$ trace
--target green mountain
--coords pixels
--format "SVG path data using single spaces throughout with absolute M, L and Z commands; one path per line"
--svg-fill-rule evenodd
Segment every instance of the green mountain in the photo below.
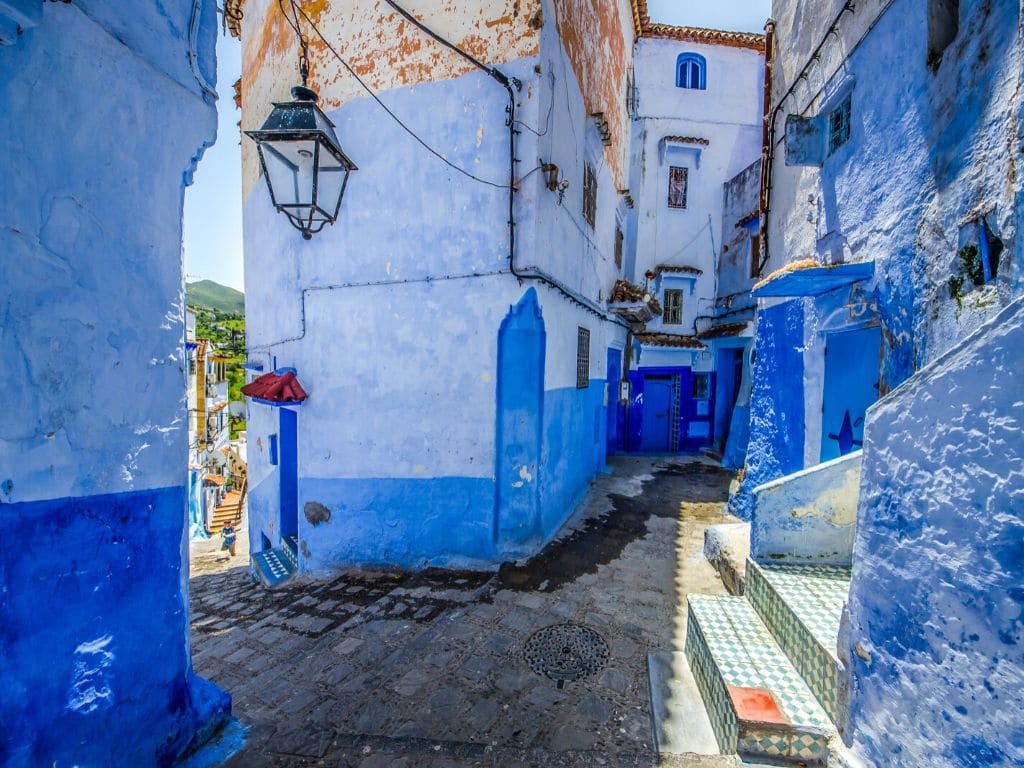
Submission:
M 198 306 L 221 312 L 226 312 L 240 314 L 244 314 L 244 294 L 232 288 L 222 285 L 211 280 L 201 280 L 193 283 L 186 283 L 186 298 L 188 306 Z

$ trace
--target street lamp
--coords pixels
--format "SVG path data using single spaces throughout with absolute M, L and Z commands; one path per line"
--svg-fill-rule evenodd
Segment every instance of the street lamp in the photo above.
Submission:
M 285 214 L 293 226 L 300 230 L 304 239 L 309 239 L 326 225 L 336 221 L 350 172 L 357 168 L 342 150 L 331 122 L 317 104 L 319 97 L 314 91 L 304 86 L 292 87 L 292 101 L 276 103 L 260 130 L 244 132 L 257 143 L 261 165 L 273 203 L 277 211 Z

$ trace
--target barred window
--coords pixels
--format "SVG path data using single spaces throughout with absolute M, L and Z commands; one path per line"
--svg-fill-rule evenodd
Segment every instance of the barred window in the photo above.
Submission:
M 577 370 L 577 388 L 584 389 L 589 387 L 590 373 L 590 330 L 579 326 L 578 331 Z
M 851 96 L 847 95 L 845 99 L 828 115 L 828 154 L 831 155 L 849 140 L 851 128 Z
M 664 304 L 663 323 L 666 325 L 677 325 L 682 323 L 683 292 L 679 289 L 666 289 L 664 293 Z
M 687 191 L 688 169 L 684 167 L 670 166 L 669 173 L 668 207 L 678 209 L 686 209 L 687 205 Z
M 615 233 L 614 252 L 614 262 L 617 269 L 622 269 L 623 257 L 624 235 L 620 226 L 617 224 Z
M 595 170 L 592 164 L 587 162 L 584 167 L 583 190 L 583 216 L 592 229 L 595 227 L 596 220 L 597 198 L 597 178 Z

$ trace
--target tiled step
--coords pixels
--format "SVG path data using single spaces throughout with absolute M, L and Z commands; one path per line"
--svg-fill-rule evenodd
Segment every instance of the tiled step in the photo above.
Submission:
M 814 766 L 824 766 L 828 756 L 828 742 L 835 729 L 816 698 L 748 601 L 744 597 L 689 595 L 686 654 L 709 716 L 721 751 L 727 754 L 735 753 L 752 760 L 784 761 Z
M 836 720 L 836 694 L 842 666 L 837 656 L 836 648 L 843 606 L 848 597 L 851 573 L 848 567 L 759 563 L 747 560 L 747 596 L 775 639 L 801 674 L 830 718 Z
M 284 553 L 282 547 L 251 554 L 251 566 L 255 575 L 268 587 L 274 587 L 290 578 L 295 571 L 295 567 Z

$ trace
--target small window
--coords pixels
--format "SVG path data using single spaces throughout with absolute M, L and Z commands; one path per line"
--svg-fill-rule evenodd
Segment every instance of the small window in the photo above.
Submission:
M 581 389 L 585 389 L 589 387 L 590 373 L 590 330 L 579 326 L 578 331 L 577 370 L 577 388 Z
M 760 238 L 759 234 L 752 234 L 750 238 L 750 277 L 755 278 L 759 277 L 760 271 Z
M 686 209 L 687 205 L 687 197 L 688 169 L 684 167 L 670 166 L 669 171 L 668 207 L 675 209 Z
M 847 95 L 842 101 L 828 116 L 828 155 L 832 155 L 835 151 L 849 140 L 851 129 L 851 95 Z
M 666 289 L 664 292 L 664 299 L 663 322 L 666 325 L 677 325 L 682 324 L 683 291 L 678 289 Z
M 624 235 L 620 226 L 617 223 L 615 232 L 614 253 L 614 261 L 616 268 L 621 270 L 623 261 L 623 257 Z
M 268 461 L 270 465 L 278 465 L 278 436 L 276 433 L 269 436 L 268 445 Z
M 683 53 L 678 56 L 676 66 L 676 86 L 680 88 L 706 90 L 706 60 L 701 56 L 695 53 Z
M 693 399 L 698 400 L 705 400 L 709 399 L 710 393 L 710 375 L 706 373 L 699 373 L 694 375 L 693 382 Z
M 595 226 L 596 220 L 597 198 L 597 178 L 595 170 L 592 164 L 587 162 L 584 167 L 583 190 L 583 216 L 592 230 Z

